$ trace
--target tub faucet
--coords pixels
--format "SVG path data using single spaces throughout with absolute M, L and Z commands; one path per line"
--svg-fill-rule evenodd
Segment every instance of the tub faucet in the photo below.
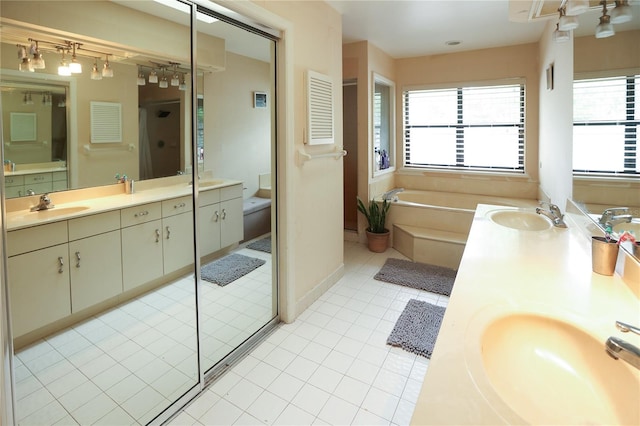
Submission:
M 35 206 L 30 209 L 30 211 L 36 211 L 47 210 L 55 207 L 51 202 L 51 200 L 48 195 L 48 193 L 46 193 L 41 195 L 39 201 L 38 205 Z
M 404 188 L 395 188 L 384 193 L 383 196 L 383 200 L 392 201 L 397 201 L 397 194 L 400 192 L 404 191 Z
M 617 207 L 615 208 L 609 208 L 605 210 L 599 220 L 600 224 L 606 227 L 610 226 L 612 227 L 620 223 L 630 223 L 632 220 L 632 215 L 628 214 L 629 209 L 626 207 Z
M 638 369 L 640 369 L 640 348 L 637 347 L 619 338 L 611 336 L 607 339 L 605 347 L 608 354 L 615 359 L 621 359 Z M 640 329 L 636 327 L 617 321 L 616 326 L 621 332 L 632 332 L 640 335 Z
M 555 227 L 563 228 L 567 228 L 566 224 L 563 220 L 564 215 L 561 212 L 560 208 L 556 205 L 551 203 L 547 203 L 541 202 L 541 204 L 548 204 L 549 207 L 549 211 L 545 210 L 540 207 L 536 208 L 536 213 L 543 215 L 550 219 Z

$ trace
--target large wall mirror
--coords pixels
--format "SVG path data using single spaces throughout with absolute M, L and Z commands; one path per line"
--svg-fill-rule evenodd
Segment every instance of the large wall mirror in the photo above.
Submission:
M 616 25 L 616 34 L 610 38 L 596 39 L 592 34 L 574 39 L 574 96 L 574 114 L 578 124 L 574 124 L 574 161 L 573 199 L 601 226 L 600 219 L 605 208 L 628 207 L 628 212 L 633 218 L 631 223 L 625 221 L 613 223 L 613 230 L 619 232 L 630 230 L 640 237 L 640 151 L 637 138 L 638 102 L 637 94 L 640 71 L 640 58 L 637 52 L 640 35 L 639 23 L 631 23 L 624 25 Z M 580 17 L 582 25 L 591 27 L 589 17 L 597 18 L 597 11 L 586 13 Z M 598 121 L 619 121 L 619 125 L 583 125 L 593 120 Z M 640 16 L 640 4 L 633 7 L 633 18 Z M 634 116 L 629 118 L 629 112 L 635 109 Z M 630 245 L 621 246 L 632 252 Z M 590 93 L 596 93 L 595 98 Z
M 275 38 L 244 23 L 232 12 L 211 3 L 212 10 L 199 7 L 192 24 L 192 4 L 178 0 L 15 1 L 0 3 L 0 93 L 2 105 L 4 174 L 7 211 L 7 269 L 14 348 L 17 420 L 19 424 L 144 424 L 161 421 L 180 400 L 186 401 L 203 382 L 223 369 L 240 348 L 277 319 L 276 238 L 271 239 L 275 194 L 272 190 L 275 143 Z M 54 219 L 61 204 L 51 211 L 52 220 L 12 230 L 10 222 L 46 192 L 69 191 L 51 195 L 53 203 L 79 193 L 91 202 L 107 192 L 107 197 L 129 196 L 116 182 L 116 174 L 137 181 L 134 197 L 152 194 L 139 211 L 126 208 L 65 220 Z M 223 284 L 197 279 L 196 265 L 203 268 L 230 254 L 251 259 L 255 267 Z M 165 199 L 165 185 L 183 190 L 178 198 Z M 23 248 L 23 244 L 37 241 L 45 233 L 45 246 Z M 192 69 L 192 40 L 197 40 L 196 67 Z M 81 236 L 73 236 L 73 222 L 82 224 Z M 142 222 L 125 223 L 125 210 Z M 267 103 L 255 104 L 254 93 L 260 93 Z M 63 242 L 50 240 L 59 231 Z M 234 183 L 218 189 L 222 181 Z M 97 252 L 100 261 L 90 263 Z M 65 291 L 48 290 L 58 285 Z M 53 255 L 54 263 L 43 263 Z

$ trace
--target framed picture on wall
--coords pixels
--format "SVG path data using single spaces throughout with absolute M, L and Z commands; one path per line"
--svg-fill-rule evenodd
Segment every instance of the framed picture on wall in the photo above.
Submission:
M 256 91 L 255 93 L 254 91 L 254 108 L 266 108 L 267 106 L 267 94 L 264 92 L 260 92 Z

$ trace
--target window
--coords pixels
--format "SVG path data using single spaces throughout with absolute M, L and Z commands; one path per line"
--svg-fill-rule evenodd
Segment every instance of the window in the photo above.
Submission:
M 524 84 L 463 87 L 429 90 L 410 90 L 404 92 L 404 111 L 405 167 L 490 170 L 524 173 L 524 107 L 525 89 Z
M 573 158 L 574 174 L 614 176 L 639 176 L 640 166 L 638 159 L 638 133 L 640 133 L 640 114 L 637 104 L 638 94 L 640 94 L 640 75 L 631 75 L 606 78 L 588 79 L 574 81 Z

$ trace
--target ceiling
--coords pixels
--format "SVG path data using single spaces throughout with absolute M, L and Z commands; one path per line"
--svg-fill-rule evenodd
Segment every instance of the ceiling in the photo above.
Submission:
M 448 53 L 537 42 L 540 38 L 549 19 L 557 20 L 561 0 L 369 0 L 325 0 L 342 15 L 343 43 L 367 40 L 394 58 L 400 58 Z M 598 0 L 592 0 L 593 9 L 579 16 L 580 26 L 574 32 L 574 36 L 593 35 L 602 11 Z M 630 23 L 615 26 L 616 31 L 640 29 L 640 0 L 630 0 L 634 18 Z M 458 45 L 447 45 L 451 41 L 460 41 Z M 612 9 L 614 1 L 609 0 Z

